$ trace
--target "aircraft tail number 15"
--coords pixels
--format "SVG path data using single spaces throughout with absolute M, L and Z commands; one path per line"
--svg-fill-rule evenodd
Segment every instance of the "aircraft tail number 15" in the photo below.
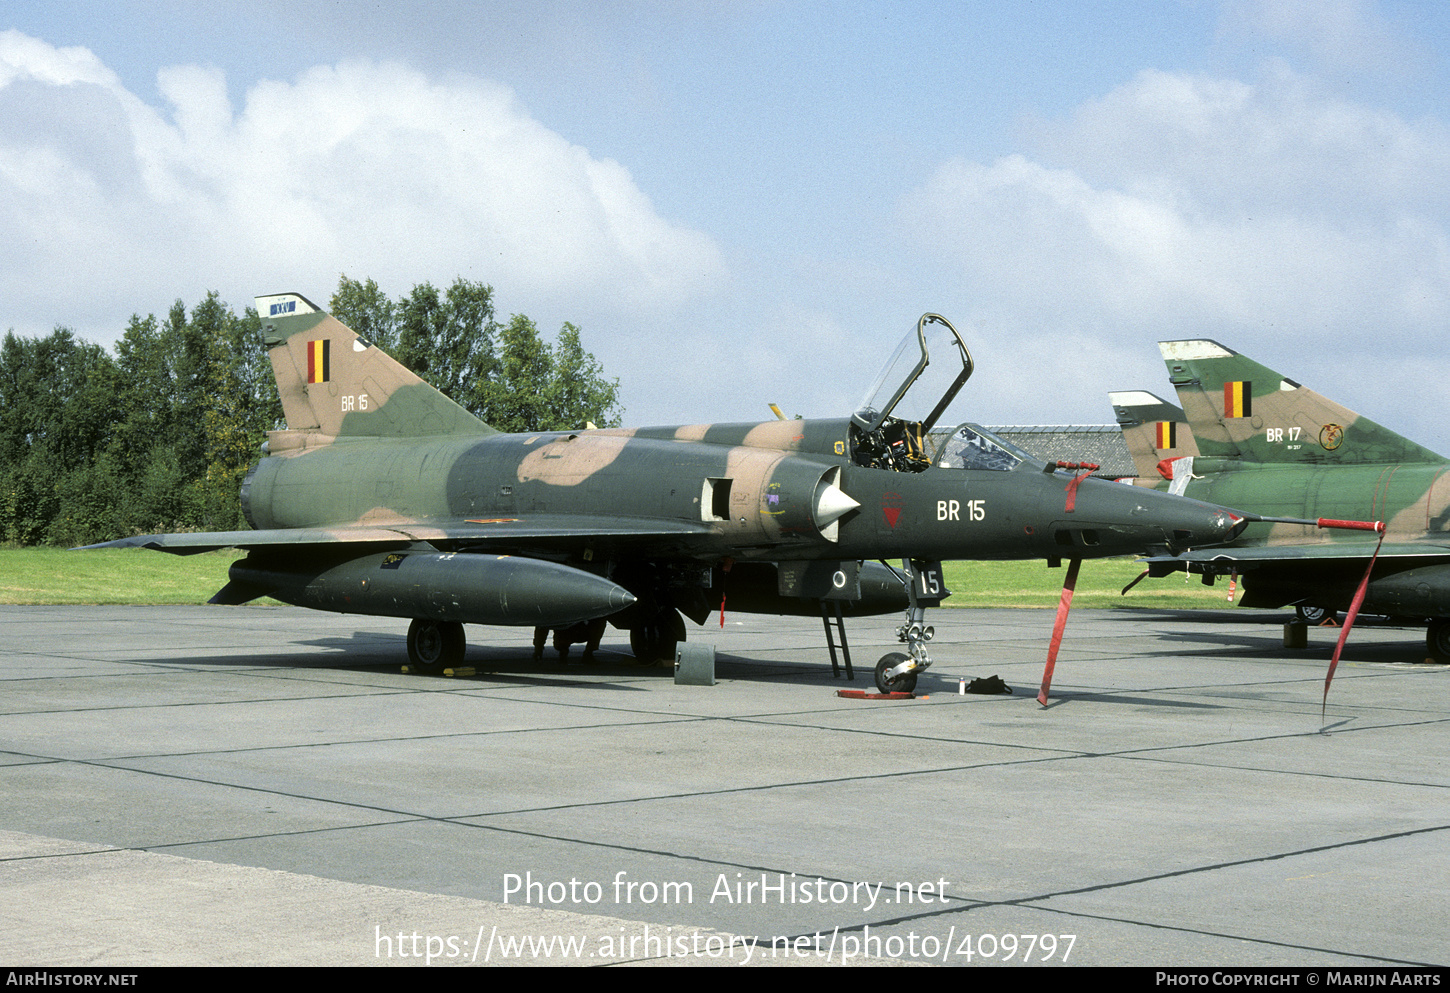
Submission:
M 916 561 L 914 565 L 916 570 L 916 594 L 919 600 L 927 601 L 944 599 L 947 593 L 941 561 L 932 561 L 928 562 Z

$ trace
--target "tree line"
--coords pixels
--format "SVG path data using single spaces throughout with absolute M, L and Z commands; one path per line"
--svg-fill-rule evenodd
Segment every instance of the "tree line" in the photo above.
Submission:
M 26 338 L 8 332 L 0 346 L 0 543 L 78 545 L 144 533 L 245 529 L 238 498 L 242 477 L 259 458 L 266 432 L 282 426 L 282 412 L 254 308 L 238 315 L 213 292 L 189 310 L 179 299 L 162 318 L 134 315 L 111 352 L 59 326 L 46 338 Z M 582 346 L 579 328 L 566 322 L 552 343 L 545 342 L 529 317 L 514 314 L 506 324 L 496 321 L 492 287 L 459 278 L 443 292 L 424 282 L 396 299 L 387 298 L 373 280 L 355 281 L 343 275 L 328 305 L 331 314 L 502 432 L 619 425 L 618 384 Z

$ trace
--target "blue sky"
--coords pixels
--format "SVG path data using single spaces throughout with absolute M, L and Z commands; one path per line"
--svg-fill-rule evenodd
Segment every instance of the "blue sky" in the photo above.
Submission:
M 623 388 L 627 424 L 764 419 L 769 401 L 811 417 L 845 414 L 919 313 L 940 311 L 965 331 L 979 368 L 953 412 L 986 423 L 1107 423 L 1107 390 L 1168 390 L 1157 340 L 1209 336 L 1445 453 L 1450 315 L 1450 7 L 1340 0 L 952 3 L 615 2 L 611 3 L 17 2 L 0 16 L 0 328 L 41 335 L 59 323 L 110 343 L 130 317 L 216 290 L 239 310 L 255 295 L 293 289 L 325 304 L 340 274 L 374 278 L 392 295 L 460 275 L 493 284 L 501 314 L 525 312 L 549 332 L 570 320 Z

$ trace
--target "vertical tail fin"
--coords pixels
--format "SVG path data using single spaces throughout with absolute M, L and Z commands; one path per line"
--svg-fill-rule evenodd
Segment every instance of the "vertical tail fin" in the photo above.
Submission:
M 451 434 L 491 434 L 493 429 L 298 293 L 256 297 L 256 304 L 289 431 L 333 437 L 415 437 Z
M 1162 477 L 1161 464 L 1181 457 L 1197 455 L 1198 451 L 1191 428 L 1182 409 L 1151 393 L 1144 391 L 1110 392 L 1109 397 L 1125 442 L 1133 459 L 1141 485 L 1155 485 Z
M 1201 454 L 1258 463 L 1323 464 L 1439 463 L 1445 461 L 1429 450 L 1212 340 L 1162 341 L 1159 346 Z

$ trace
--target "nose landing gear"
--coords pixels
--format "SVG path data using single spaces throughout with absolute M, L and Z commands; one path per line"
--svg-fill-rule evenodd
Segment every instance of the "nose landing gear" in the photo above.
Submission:
M 875 669 L 875 681 L 881 693 L 914 692 L 918 675 L 932 664 L 925 646 L 933 637 L 934 629 L 924 624 L 926 607 L 939 606 L 942 600 L 951 593 L 946 589 L 940 561 L 903 560 L 904 579 L 908 592 L 909 604 L 904 621 L 896 630 L 898 640 L 907 646 L 907 652 L 889 652 L 879 660 Z

